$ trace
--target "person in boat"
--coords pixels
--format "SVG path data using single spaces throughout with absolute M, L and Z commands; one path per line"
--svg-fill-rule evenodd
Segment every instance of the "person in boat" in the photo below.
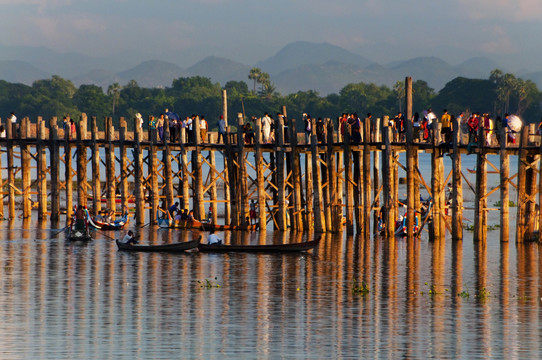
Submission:
M 181 221 L 182 219 L 182 215 L 181 211 L 178 211 L 174 218 L 175 221 Z
M 256 208 L 256 204 L 253 198 L 250 203 L 250 210 L 249 215 L 250 213 L 250 225 L 255 224 L 257 220 Z
M 222 240 L 215 234 L 214 233 L 214 229 L 212 229 L 208 238 L 208 244 L 211 245 L 218 245 L 222 244 Z
M 75 215 L 75 228 L 79 230 L 82 230 L 86 228 L 86 219 L 85 214 L 81 205 L 78 205 Z
M 209 207 L 207 222 L 207 223 L 211 224 L 213 219 L 212 220 L 213 216 L 213 209 L 211 204 Z
M 104 223 L 105 222 L 109 224 L 113 222 L 114 210 L 112 209 L 108 210 L 107 209 L 107 214 L 104 219 Z
M 183 209 L 181 216 L 181 220 L 184 221 L 188 220 L 188 211 L 187 209 Z
M 194 211 L 192 210 L 190 210 L 188 214 L 188 216 L 187 220 L 191 222 L 192 222 L 196 220 L 194 217 Z
M 103 222 L 104 220 L 104 216 L 101 214 L 104 214 L 104 211 L 100 211 L 96 216 L 95 218 L 97 222 L 98 221 Z
M 132 231 L 133 230 L 129 230 L 122 240 L 123 243 L 129 245 L 133 245 L 137 244 L 137 241 Z
M 179 211 L 178 206 L 179 206 L 179 202 L 175 202 L 168 210 L 171 218 L 175 218 L 175 216 L 178 212 Z

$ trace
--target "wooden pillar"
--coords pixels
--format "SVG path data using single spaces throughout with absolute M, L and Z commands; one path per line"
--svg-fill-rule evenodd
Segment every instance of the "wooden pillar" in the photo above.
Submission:
M 292 228 L 298 231 L 303 231 L 303 225 L 302 202 L 302 197 L 301 195 L 303 187 L 301 179 L 300 162 L 295 119 L 289 119 L 289 129 L 290 135 L 289 135 L 291 147 L 290 154 L 292 174 L 291 182 L 293 185 L 292 194 L 293 192 L 293 214 L 292 219 L 293 221 Z
M 526 221 L 525 217 L 526 197 L 525 189 L 526 187 L 526 163 L 527 159 L 525 146 L 526 147 L 528 139 L 528 127 L 523 127 L 521 131 L 518 153 L 518 170 L 517 193 L 517 204 L 516 227 L 516 242 L 521 243 L 524 241 L 526 233 Z
M 225 124 L 226 128 L 228 125 L 228 113 L 227 94 L 227 90 L 222 90 L 222 114 Z
M 357 234 L 361 234 L 365 227 L 364 218 L 364 193 L 363 182 L 361 172 L 363 166 L 362 159 L 362 153 L 358 145 L 356 151 L 352 151 L 353 161 L 353 176 L 354 186 L 353 190 L 354 194 L 354 215 L 356 227 L 355 228 Z M 362 135 L 364 132 L 363 128 L 360 131 Z
M 487 200 L 486 196 L 487 188 L 487 171 L 485 148 L 485 135 L 483 126 L 480 123 L 478 135 L 478 149 L 476 171 L 475 200 L 475 211 L 474 215 L 475 219 L 475 223 L 474 236 L 473 234 L 474 241 L 486 241 L 487 227 Z
M 65 143 L 64 148 L 65 172 L 65 185 L 66 207 L 66 216 L 68 220 L 72 217 L 73 211 L 73 180 L 72 175 L 73 171 L 72 162 L 72 155 L 71 146 L 72 148 L 70 137 L 71 133 L 69 129 L 70 120 L 68 117 L 68 127 L 65 131 L 64 136 Z
M 194 136 L 194 144 L 195 146 L 192 152 L 192 168 L 194 175 L 194 211 L 195 217 L 198 219 L 203 219 L 205 216 L 205 205 L 204 201 L 203 180 L 202 170 L 201 149 L 200 145 L 202 140 L 200 134 L 200 119 L 198 115 L 194 123 L 193 122 Z
M 276 155 L 277 179 L 278 210 L 276 216 L 277 223 L 280 230 L 287 230 L 287 221 L 286 214 L 288 209 L 286 207 L 286 189 L 285 158 L 284 135 L 284 127 L 283 118 L 277 119 L 276 134 L 276 147 L 275 151 Z
M 88 191 L 87 176 L 87 159 L 86 155 L 87 151 L 85 144 L 87 137 L 87 115 L 83 113 L 78 124 L 77 129 L 77 185 L 78 183 L 77 192 L 77 200 L 78 204 L 83 206 L 87 206 L 87 195 Z
M 314 228 L 315 232 L 320 233 L 324 232 L 326 228 L 324 210 L 321 173 L 319 150 L 318 141 L 316 133 L 316 126 L 313 126 L 311 130 L 311 152 L 312 174 L 312 181 L 314 190 L 313 193 L 313 206 L 314 210 L 313 214 L 314 218 Z M 307 191 L 307 197 L 311 195 Z
M 150 136 L 151 138 L 149 143 L 148 158 L 148 171 L 150 174 L 151 200 L 151 209 L 150 220 L 153 225 L 157 224 L 158 217 L 157 216 L 157 211 L 159 207 L 160 196 L 159 193 L 158 177 L 157 173 L 158 169 L 157 162 L 157 151 L 156 147 L 157 135 L 157 129 L 150 129 Z M 161 213 L 160 216 L 164 216 Z
M 461 125 L 459 119 L 455 119 L 453 126 L 453 140 L 452 177 L 452 241 L 461 241 L 463 238 L 463 195 L 462 186 L 461 167 L 462 169 L 461 160 L 461 156 L 459 148 L 461 132 L 460 127 Z
M 22 182 L 23 202 L 23 218 L 27 219 L 31 217 L 32 204 L 31 201 L 31 156 L 29 146 L 27 143 L 29 129 L 30 125 L 30 121 L 28 117 L 24 117 L 21 122 L 20 130 L 19 134 L 21 146 L 20 145 L 21 151 Z
M 333 124 L 329 121 L 327 129 L 327 153 L 328 187 L 331 209 L 331 222 L 328 226 L 329 230 L 335 233 L 339 232 L 342 227 L 342 208 L 340 209 L 337 183 L 336 160 L 334 145 L 334 129 Z
M 381 203 L 380 198 L 378 194 L 380 187 L 380 167 L 381 163 L 380 158 L 381 152 L 377 151 L 373 151 L 373 180 L 372 187 L 374 203 L 374 208 L 379 208 Z M 379 118 L 375 118 L 373 142 L 378 143 L 382 143 L 382 137 L 381 130 L 382 132 L 381 119 Z M 374 233 L 378 233 L 378 214 L 374 211 L 373 220 L 373 225 Z M 365 204 L 370 208 L 367 216 L 370 216 L 370 212 L 372 211 L 370 204 L 372 204 L 370 197 L 371 188 L 370 187 L 368 191 L 369 193 L 369 205 Z M 370 167 L 370 157 L 368 162 Z M 387 117 L 385 122 L 387 125 Z M 386 171 L 388 169 L 383 169 Z
M 234 150 L 234 144 L 233 133 L 231 137 L 228 131 L 226 138 L 227 139 L 226 148 L 225 165 L 228 172 L 228 180 L 229 188 L 228 186 L 229 204 L 230 214 L 229 218 L 232 225 L 239 225 L 239 210 L 238 212 L 239 205 L 238 196 L 239 188 L 239 184 L 237 180 L 238 173 L 236 165 L 234 160 L 237 155 Z
M 345 188 L 346 197 L 345 195 L 345 206 L 346 226 L 347 234 L 354 234 L 354 223 L 353 219 L 354 201 L 354 189 L 352 175 L 352 162 L 351 139 L 350 141 L 351 133 L 351 126 L 347 124 L 344 132 L 343 153 Z M 339 196 L 342 197 L 342 190 L 339 186 Z
M 326 185 L 325 191 L 323 191 L 322 202 L 323 200 L 324 214 L 324 219 L 323 223 L 325 231 L 331 231 L 331 207 L 329 187 L 328 174 L 328 166 L 327 151 L 328 143 L 327 130 L 326 135 L 324 139 L 325 151 L 320 155 L 320 159 L 325 160 L 322 162 L 326 165 L 320 167 L 321 171 L 322 186 Z M 326 129 L 331 125 L 333 128 L 333 123 L 329 118 L 325 118 L 325 125 Z
M 50 219 L 53 224 L 59 222 L 60 210 L 60 178 L 59 171 L 60 155 L 58 137 L 58 127 L 56 123 L 57 119 L 58 118 L 54 117 L 50 120 L 50 129 L 49 146 L 50 160 L 51 194 L 51 215 Z
M 218 209 L 217 202 L 218 198 L 217 189 L 217 184 L 220 178 L 218 175 L 218 171 L 216 171 L 216 158 L 214 150 L 209 150 L 209 161 L 211 169 L 209 171 L 211 184 L 210 187 L 210 195 L 212 214 L 212 222 L 216 224 L 217 222 L 217 215 Z M 211 135 L 209 135 L 210 143 L 214 143 Z
M 394 181 L 393 179 L 394 175 L 393 171 L 389 171 L 393 166 L 393 152 L 391 146 L 391 141 L 393 136 L 391 128 L 387 126 L 387 121 L 385 121 L 385 125 L 383 129 L 383 140 L 384 146 L 382 158 L 382 168 L 389 170 L 383 172 L 382 183 L 383 207 L 385 211 L 385 221 L 386 225 L 385 229 L 386 238 L 393 239 L 395 235 L 395 222 L 397 218 L 396 208 L 395 204 L 397 200 L 395 197 L 395 192 L 393 191 Z
M 92 183 L 93 201 L 94 211 L 97 215 L 101 210 L 101 191 L 100 166 L 100 148 L 98 142 L 98 134 L 97 119 L 94 115 L 91 119 L 91 124 L 92 132 L 91 130 L 92 148 Z
M 536 216 L 539 218 L 537 219 L 538 225 L 538 241 L 542 243 L 542 159 L 539 163 L 538 171 L 539 175 L 538 182 L 538 213 Z M 541 157 L 542 155 L 542 140 L 541 138 L 540 144 L 540 148 L 539 153 Z M 536 241 L 536 238 L 532 239 Z M 502 173 L 502 169 L 501 167 L 501 171 Z
M 7 146 L 7 154 L 8 182 L 8 209 L 9 219 L 11 220 L 15 219 L 16 215 L 15 210 L 15 185 L 14 166 L 14 162 L 13 157 L 14 153 L 13 148 L 14 144 L 13 137 L 16 132 L 15 125 L 8 121 L 6 124 Z
M 407 239 L 411 241 L 414 237 L 414 229 L 415 219 L 417 216 L 415 198 L 415 179 L 418 175 L 415 166 L 415 160 L 418 156 L 417 147 L 414 143 L 414 135 L 412 119 L 412 77 L 406 77 L 405 82 L 406 106 L 405 123 L 406 121 L 406 144 L 407 192 L 407 218 L 406 222 L 407 232 Z M 419 225 L 421 225 L 421 221 L 419 221 Z
M 190 170 L 188 166 L 188 154 L 186 142 L 181 145 L 181 154 L 180 152 L 182 171 L 182 200 L 183 198 L 182 205 L 183 209 L 190 209 L 190 204 L 189 202 L 190 198 L 190 190 L 191 174 Z M 183 140 L 184 138 L 184 128 L 181 132 Z
M 506 128 L 503 127 L 498 135 L 500 138 L 500 152 L 499 150 L 500 158 L 500 199 L 501 203 L 500 220 L 500 238 L 501 242 L 509 242 L 509 176 L 510 168 L 509 170 L 510 163 L 509 156 L 506 148 L 507 138 Z
M 107 143 L 105 152 L 106 162 L 106 176 L 107 182 L 106 186 L 107 190 L 107 199 L 108 209 L 116 211 L 116 181 L 115 164 L 116 160 L 115 155 L 115 148 L 113 143 L 114 137 L 114 128 L 113 123 L 111 117 L 106 117 L 106 139 Z
M 47 168 L 48 170 L 47 161 L 47 154 L 45 142 L 45 122 L 40 115 L 37 119 L 37 134 L 38 138 L 37 153 L 37 172 L 38 180 L 37 178 L 38 198 L 38 219 L 43 220 L 47 219 Z
M 1 198 L 0 205 L 0 221 L 3 220 L 4 220 L 4 201 L 5 197 L 4 193 L 5 183 L 3 176 L 0 176 L 0 200 Z M 0 156 L 0 174 L 2 174 L 2 156 Z M 8 144 L 6 143 L 5 143 L 3 144 Z
M 136 225 L 145 224 L 145 188 L 142 181 L 143 175 L 143 156 L 140 141 L 142 134 L 142 130 L 139 126 L 139 120 L 134 117 L 134 147 L 133 151 L 134 161 L 134 173 L 135 213 Z
M 164 136 L 162 156 L 163 168 L 163 177 L 165 180 L 165 191 L 166 203 L 168 204 L 168 208 L 173 205 L 175 201 L 174 196 L 173 183 L 172 174 L 171 155 L 171 151 L 169 146 L 170 138 L 169 123 L 169 119 L 166 119 L 164 125 Z M 199 219 L 204 219 L 205 215 L 205 211 L 200 215 Z
M 124 212 L 128 210 L 128 198 L 130 193 L 128 179 L 128 172 L 127 165 L 128 161 L 127 156 L 126 137 L 127 131 L 127 123 L 124 117 L 120 117 L 119 138 L 119 147 L 120 169 L 120 183 L 121 205 L 121 216 L 123 216 Z M 136 128 L 140 126 L 137 124 Z
M 371 234 L 370 223 L 370 217 L 372 209 L 371 186 L 371 151 L 370 146 L 372 134 L 371 129 L 371 119 L 366 117 L 364 121 L 363 156 L 363 173 L 362 177 L 363 187 L 363 200 L 364 206 L 363 217 L 363 222 L 364 226 L 363 231 L 364 239 L 368 240 Z M 376 164 L 375 169 L 376 171 Z M 376 234 L 376 227 L 375 232 Z
M 305 176 L 305 189 L 306 202 L 304 207 L 305 211 L 305 214 L 303 218 L 303 225 L 304 229 L 310 231 L 314 230 L 314 189 L 313 180 L 312 159 L 309 152 L 304 152 Z
M 244 225 L 245 219 L 249 212 L 249 206 L 247 178 L 246 163 L 245 159 L 246 157 L 243 129 L 244 125 L 244 119 L 242 113 L 238 113 L 237 145 L 238 153 L 237 161 L 238 165 L 238 172 L 239 190 L 237 194 L 239 203 L 238 212 L 239 210 L 238 216 L 240 223 Z
M 266 221 L 267 217 L 266 208 L 267 195 L 265 187 L 265 183 L 264 166 L 262 148 L 261 120 L 262 118 L 257 118 L 255 126 L 255 154 L 254 152 L 255 160 L 256 174 L 257 184 L 258 206 L 259 213 L 258 216 L 261 232 L 266 230 Z

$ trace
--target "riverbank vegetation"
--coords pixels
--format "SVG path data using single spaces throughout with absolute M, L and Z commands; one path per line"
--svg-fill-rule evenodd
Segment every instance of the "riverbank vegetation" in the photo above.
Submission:
M 103 129 L 103 117 L 112 116 L 116 124 L 118 117 L 134 118 L 136 113 L 142 113 L 145 119 L 149 114 L 158 115 L 168 109 L 184 117 L 194 114 L 204 114 L 212 131 L 216 128 L 219 117 L 222 112 L 222 90 L 226 88 L 228 96 L 228 118 L 233 125 L 239 111 L 248 116 L 261 116 L 266 112 L 273 115 L 285 105 L 290 118 L 301 118 L 301 113 L 308 113 L 315 117 L 326 117 L 335 118 L 343 112 L 357 112 L 361 118 L 369 112 L 379 117 L 383 115 L 393 115 L 402 110 L 405 92 L 403 78 L 392 87 L 361 83 L 354 83 L 344 86 L 339 93 L 322 96 L 317 92 L 309 90 L 285 95 L 278 93 L 268 75 L 255 67 L 247 77 L 247 81 L 254 82 L 251 88 L 243 81 L 230 81 L 222 85 L 200 76 L 173 79 L 171 87 L 161 88 L 142 88 L 133 80 L 122 86 L 117 83 L 111 84 L 107 91 L 95 85 L 82 85 L 78 88 L 70 81 L 57 76 L 48 79 L 35 81 L 31 86 L 0 81 L 0 115 L 4 120 L 12 110 L 19 118 L 27 116 L 34 120 L 38 115 L 46 119 L 56 116 L 60 119 L 68 114 L 77 121 L 81 113 L 97 117 L 99 127 Z M 462 77 L 455 78 L 437 92 L 423 80 L 414 80 L 413 85 L 413 97 L 414 111 L 420 112 L 430 107 L 438 113 L 445 108 L 452 114 L 458 114 L 462 111 L 489 112 L 494 118 L 506 112 L 518 114 L 528 122 L 538 122 L 540 118 L 540 106 L 542 94 L 533 82 L 520 79 L 511 74 L 504 74 L 500 69 L 494 69 L 488 79 L 470 79 Z M 130 120 L 129 131 L 134 126 Z

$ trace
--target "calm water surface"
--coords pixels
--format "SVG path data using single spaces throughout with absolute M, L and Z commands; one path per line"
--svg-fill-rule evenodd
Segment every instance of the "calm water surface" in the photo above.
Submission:
M 541 248 L 535 243 L 499 243 L 498 232 L 491 232 L 486 247 L 474 244 L 468 232 L 463 242 L 397 239 L 389 241 L 377 238 L 366 242 L 346 235 L 326 235 L 318 248 L 310 253 L 289 255 L 223 254 L 168 254 L 120 253 L 110 238 L 121 237 L 117 232 L 96 232 L 94 241 L 88 244 L 70 243 L 47 223 L 3 221 L 0 236 L 0 321 L 3 333 L 0 337 L 0 358 L 11 359 L 122 359 L 147 359 L 298 358 L 302 359 L 353 358 L 541 358 Z M 220 234 L 226 241 L 252 243 L 299 241 L 312 238 L 313 234 L 261 233 L 240 233 Z M 148 228 L 138 230 L 144 243 L 159 243 L 189 240 L 200 233 Z M 367 284 L 368 291 L 365 295 L 353 292 L 356 284 Z M 201 287 L 208 282 L 219 287 Z

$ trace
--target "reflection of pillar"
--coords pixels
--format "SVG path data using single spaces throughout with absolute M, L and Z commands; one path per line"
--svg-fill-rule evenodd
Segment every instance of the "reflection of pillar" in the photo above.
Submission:
M 416 332 L 417 332 L 420 327 L 416 326 L 418 319 L 418 314 L 420 307 L 419 303 L 420 299 L 419 295 L 420 291 L 419 285 L 420 269 L 419 258 L 420 244 L 419 240 L 413 238 L 411 239 L 407 239 L 407 252 L 406 267 L 405 271 L 406 275 L 405 289 L 404 293 L 407 297 L 406 302 L 405 316 L 406 328 L 411 329 Z M 408 358 L 413 357 L 417 354 L 417 349 L 410 341 L 407 345 L 406 355 Z M 413 333 L 413 337 L 418 334 Z
M 515 314 L 511 310 L 509 300 L 510 292 L 509 285 L 510 287 L 509 250 L 509 242 L 501 239 L 500 250 L 500 288 L 499 292 L 500 298 L 500 310 L 502 313 L 502 325 L 501 329 L 502 333 L 499 337 L 503 340 L 503 349 L 511 349 L 516 342 L 509 330 L 514 328 L 514 318 Z M 511 356 L 503 356 L 506 358 L 511 358 Z
M 432 295 L 432 325 L 431 332 L 435 334 L 434 343 L 435 353 L 440 354 L 445 353 L 445 345 L 449 340 L 449 335 L 446 331 L 446 326 L 444 322 L 437 320 L 443 318 L 445 313 L 447 310 L 445 304 L 446 299 L 445 270 L 445 240 L 443 236 L 436 236 L 432 244 L 432 262 L 431 266 L 432 272 L 432 282 L 429 290 L 435 291 L 435 295 Z

